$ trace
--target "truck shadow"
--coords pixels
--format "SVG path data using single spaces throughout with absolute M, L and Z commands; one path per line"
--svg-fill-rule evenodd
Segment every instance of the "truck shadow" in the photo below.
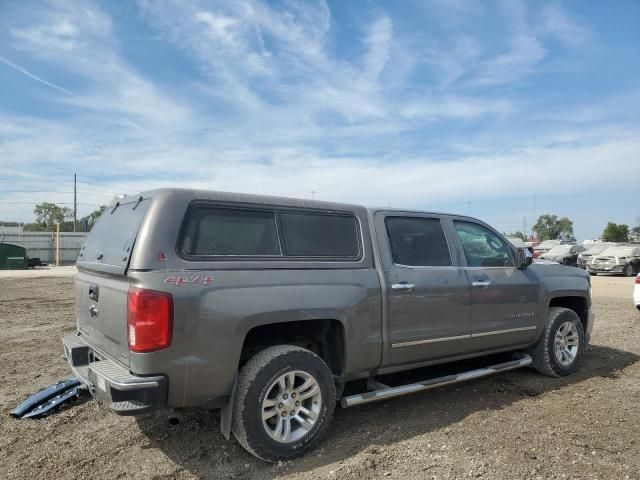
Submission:
M 521 400 L 564 388 L 594 377 L 618 378 L 620 371 L 638 361 L 640 356 L 633 353 L 608 347 L 594 345 L 589 348 L 579 371 L 571 376 L 557 379 L 542 376 L 530 369 L 521 369 L 480 380 L 463 383 L 395 399 L 348 409 L 336 408 L 334 419 L 328 436 L 318 449 L 309 453 L 304 457 L 279 466 L 266 463 L 248 454 L 234 441 L 226 441 L 220 432 L 219 413 L 202 410 L 191 410 L 182 414 L 179 425 L 170 425 L 167 416 L 153 416 L 138 418 L 138 425 L 149 440 L 149 448 L 158 448 L 177 465 L 177 470 L 172 476 L 184 472 L 203 479 L 234 478 L 268 479 L 290 473 L 307 471 L 343 460 L 366 449 L 374 456 L 378 447 L 398 442 L 452 425 L 476 412 L 501 409 Z M 444 372 L 436 366 L 418 373 L 439 376 Z

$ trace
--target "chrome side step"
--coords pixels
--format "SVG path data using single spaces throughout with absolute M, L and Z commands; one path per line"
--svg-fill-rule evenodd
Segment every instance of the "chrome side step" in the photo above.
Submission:
M 519 358 L 511 361 L 498 364 L 489 367 L 427 380 L 420 382 L 394 387 L 381 388 L 376 390 L 360 394 L 346 396 L 341 399 L 341 406 L 345 408 L 372 402 L 384 400 L 436 388 L 441 386 L 463 382 L 469 380 L 485 377 L 497 373 L 512 370 L 530 365 L 532 362 L 532 358 L 525 354 Z

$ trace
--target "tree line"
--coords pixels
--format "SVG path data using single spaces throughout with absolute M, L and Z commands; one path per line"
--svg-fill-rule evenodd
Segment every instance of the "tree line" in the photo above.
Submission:
M 49 202 L 44 202 L 36 205 L 33 212 L 35 217 L 35 222 L 27 223 L 23 224 L 23 231 L 30 231 L 34 232 L 43 231 L 54 231 L 56 228 L 56 224 L 60 224 L 60 230 L 64 232 L 74 232 L 73 210 L 67 207 L 63 207 Z M 92 212 L 76 221 L 75 231 L 80 232 L 89 231 L 108 206 L 103 205 Z M 0 222 L 0 226 L 19 226 L 19 222 Z
M 550 214 L 543 214 L 538 219 L 536 223 L 533 227 L 533 230 L 541 241 L 562 238 L 573 238 L 573 221 L 565 216 L 560 218 L 556 215 Z M 640 220 L 639 218 L 638 225 L 632 228 L 625 224 L 617 224 L 613 222 L 608 222 L 600 237 L 602 241 L 609 242 L 628 242 L 633 239 L 640 240 Z M 507 236 L 521 238 L 524 242 L 529 240 L 527 235 L 520 231 L 507 234 Z

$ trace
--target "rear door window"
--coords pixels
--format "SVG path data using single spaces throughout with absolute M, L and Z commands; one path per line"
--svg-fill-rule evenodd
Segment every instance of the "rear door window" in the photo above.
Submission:
M 451 266 L 452 262 L 450 253 L 441 222 L 436 218 L 404 217 L 387 217 L 385 222 L 394 264 L 410 266 Z
M 279 216 L 285 256 L 304 257 L 352 258 L 360 257 L 360 246 L 357 223 L 355 217 L 348 215 L 306 213 L 298 212 L 281 212 Z
M 186 256 L 280 256 L 281 252 L 279 244 L 274 213 L 270 211 L 265 211 L 197 206 L 191 209 L 182 238 L 181 247 L 181 253 Z

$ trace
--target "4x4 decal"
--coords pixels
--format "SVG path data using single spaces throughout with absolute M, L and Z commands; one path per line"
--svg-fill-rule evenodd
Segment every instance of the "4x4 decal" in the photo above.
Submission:
M 213 282 L 213 278 L 210 276 L 206 276 L 196 275 L 194 276 L 169 276 L 164 279 L 164 283 L 167 284 L 183 285 L 188 284 L 196 284 L 211 285 Z

